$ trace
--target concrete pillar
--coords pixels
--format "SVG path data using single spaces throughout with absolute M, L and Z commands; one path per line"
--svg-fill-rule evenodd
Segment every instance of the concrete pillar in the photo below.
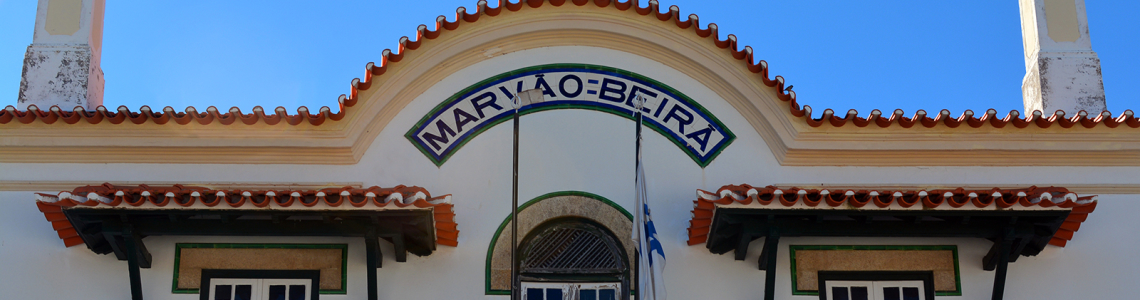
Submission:
M 42 109 L 47 109 L 54 105 L 66 110 L 71 110 L 78 106 L 88 110 L 93 110 L 102 103 L 104 81 L 100 63 L 102 33 L 104 10 L 104 0 L 39 0 L 33 42 L 28 48 L 25 57 L 17 107 L 22 110 L 33 104 Z
M 1084 0 L 1019 0 L 1026 67 L 1026 74 L 1023 81 L 1023 99 L 1026 116 L 1039 109 L 1046 117 L 1058 110 L 1065 111 L 1065 116 L 1072 117 L 1082 110 L 1091 115 L 1096 115 L 1106 110 L 1105 97 L 1099 59 L 1096 53 L 1092 51 Z

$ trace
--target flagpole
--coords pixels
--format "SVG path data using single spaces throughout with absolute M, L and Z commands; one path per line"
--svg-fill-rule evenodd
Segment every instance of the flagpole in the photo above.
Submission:
M 643 107 L 645 99 L 640 95 L 636 95 L 638 103 L 634 106 L 637 126 L 635 132 L 636 136 L 635 147 L 636 154 L 635 173 L 635 194 L 637 199 L 636 210 L 636 219 L 635 230 L 638 247 L 637 275 L 638 295 L 639 300 L 665 300 L 664 286 L 658 286 L 665 263 L 664 254 L 660 242 L 657 238 L 655 226 L 654 227 L 648 205 L 647 192 L 641 149 L 642 128 L 644 115 Z M 659 256 L 656 262 L 653 256 L 655 251 Z
M 641 154 L 642 107 L 644 104 L 644 100 L 640 95 L 636 95 L 637 102 L 634 106 L 634 118 L 636 122 L 634 141 L 634 188 L 637 200 L 634 210 L 637 216 L 634 231 L 637 235 L 637 261 L 635 265 L 637 268 L 636 272 L 637 286 L 637 299 L 644 300 L 649 293 L 642 282 L 645 278 L 642 273 L 642 268 L 648 268 L 642 258 L 648 254 L 645 244 L 645 203 L 642 201 L 644 190 L 642 190 L 642 179 Z M 649 278 L 651 282 L 653 278 Z
M 518 183 L 519 165 L 520 114 L 519 111 L 521 107 L 545 101 L 543 91 L 539 89 L 529 89 L 531 90 L 519 91 L 512 97 L 514 111 L 513 116 L 513 165 L 511 219 L 512 228 L 511 233 L 511 251 L 510 255 L 511 263 L 511 300 L 521 300 L 521 288 L 519 280 L 519 264 L 516 253 L 518 249 L 518 199 L 519 187 Z
M 649 253 L 641 253 L 649 250 L 645 248 L 644 218 L 644 207 L 645 203 L 642 202 L 641 180 L 645 180 L 641 176 L 641 134 L 643 118 L 642 109 L 644 100 L 640 95 L 636 95 L 637 102 L 634 106 L 636 123 L 635 136 L 635 191 L 637 203 L 635 204 L 636 224 L 634 224 L 638 242 L 637 253 L 638 259 L 635 264 L 636 270 L 637 298 L 640 300 L 645 299 L 646 292 L 642 283 L 642 268 L 647 266 L 642 266 L 642 256 Z
M 519 108 L 521 105 L 520 95 L 516 94 L 514 98 L 513 131 L 513 166 L 511 218 L 512 227 L 511 242 L 511 300 L 520 300 L 518 274 L 518 264 L 516 255 L 517 249 L 518 221 L 518 196 L 519 140 Z

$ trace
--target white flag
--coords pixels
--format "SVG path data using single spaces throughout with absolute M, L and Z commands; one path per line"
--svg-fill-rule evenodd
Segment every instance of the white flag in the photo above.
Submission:
M 666 263 L 664 253 L 653 222 L 647 202 L 645 176 L 641 156 L 641 116 L 639 112 L 635 117 L 637 122 L 636 164 L 635 194 L 637 201 L 633 234 L 638 246 L 639 266 L 639 285 L 637 289 L 640 300 L 666 300 L 666 294 L 662 274 Z M 643 102 L 639 94 L 635 110 L 640 111 Z

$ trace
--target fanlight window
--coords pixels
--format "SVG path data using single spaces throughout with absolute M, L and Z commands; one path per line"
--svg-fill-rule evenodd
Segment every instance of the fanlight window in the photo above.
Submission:
M 629 291 L 629 267 L 624 250 L 611 231 L 598 223 L 583 218 L 560 218 L 548 221 L 529 232 L 520 245 L 520 277 L 521 285 L 530 288 L 534 295 L 528 295 L 535 299 L 545 299 L 553 295 L 545 295 L 551 293 L 579 296 L 570 298 L 603 299 L 628 299 Z M 536 295 L 541 289 L 543 296 Z

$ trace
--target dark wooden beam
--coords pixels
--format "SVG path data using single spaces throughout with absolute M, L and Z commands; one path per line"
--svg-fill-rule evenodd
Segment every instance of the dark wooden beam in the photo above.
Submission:
M 394 248 L 394 254 L 396 262 L 406 262 L 407 256 L 407 251 L 403 234 L 394 234 L 391 238 Z
M 141 286 L 141 280 L 138 250 L 137 239 L 131 238 L 126 238 L 124 240 L 129 272 L 130 287 L 132 298 L 134 300 L 142 300 L 143 296 Z M 128 236 L 134 236 L 135 234 L 129 224 L 124 226 L 123 227 L 123 235 Z
M 133 252 L 137 266 L 143 268 L 150 268 L 151 256 L 141 239 L 148 236 L 192 235 L 199 236 L 308 236 L 375 237 L 390 240 L 395 248 L 395 260 L 406 263 L 408 252 L 421 256 L 429 255 L 436 249 L 431 210 L 372 211 L 368 210 L 323 211 L 276 211 L 191 209 L 169 210 L 114 210 L 81 208 L 67 208 L 64 212 L 93 252 L 100 254 L 114 253 L 119 260 L 129 260 L 128 253 Z M 131 223 L 132 233 L 125 236 L 123 224 Z M 378 247 L 375 256 L 377 268 L 382 264 Z M 133 250 L 128 250 L 125 243 L 129 240 L 133 242 Z
M 748 235 L 753 239 L 765 236 L 767 232 L 741 225 L 749 220 L 768 221 L 763 225 L 778 228 L 783 237 L 800 236 L 904 237 L 969 237 L 995 240 L 1002 234 L 1001 229 L 1009 226 L 1014 227 L 1024 244 L 1015 244 L 1016 248 L 1026 252 L 1012 255 L 1033 255 L 1041 249 L 1025 246 L 1047 242 L 1059 224 L 1054 221 L 1063 219 L 1067 211 L 1001 211 L 997 212 L 929 211 L 843 211 L 728 209 L 721 208 L 713 223 L 706 246 L 712 253 L 723 254 L 739 248 L 742 236 Z M 959 222 L 967 215 L 971 219 L 966 225 Z M 921 218 L 930 218 L 919 223 L 914 222 Z M 822 216 L 824 221 L 819 221 Z
M 751 234 L 760 230 L 761 230 L 760 221 L 756 219 L 749 219 L 742 224 L 743 228 L 741 235 L 735 250 L 735 260 L 742 261 L 746 259 L 749 244 L 760 235 Z
M 740 261 L 745 260 L 747 253 L 748 247 L 752 239 L 752 235 L 747 233 L 742 233 L 734 252 L 735 260 Z
M 142 241 L 142 237 L 136 233 L 128 234 L 124 233 L 123 237 L 124 241 L 128 241 L 132 244 L 134 249 L 128 251 L 134 251 L 139 267 L 147 269 L 151 268 L 152 262 L 152 256 L 147 249 L 145 245 Z
M 126 253 L 125 246 L 122 241 L 120 234 L 122 230 L 121 228 L 115 228 L 114 231 L 107 231 L 105 226 L 103 233 L 104 238 L 109 246 L 111 247 L 113 253 L 119 261 L 126 261 L 127 257 Z
M 381 254 L 379 248 L 379 240 L 375 235 L 371 235 L 365 238 L 367 267 L 366 265 L 368 285 L 368 300 L 378 300 L 377 273 L 377 268 L 379 268 L 381 263 Z
M 1013 263 L 1017 261 L 1019 257 L 1021 257 L 1020 253 L 1022 253 L 1029 243 L 1031 239 L 1025 238 L 1019 238 L 1014 241 L 1013 246 L 1009 250 L 1009 263 Z
M 1008 226 L 1002 229 L 1000 235 L 996 238 L 992 239 L 994 243 L 983 259 L 983 270 L 988 271 L 993 271 L 997 269 L 1004 250 L 1006 258 L 1006 263 L 1010 263 L 1015 262 L 1027 245 L 1032 241 L 1032 236 L 1031 229 Z
M 190 219 L 174 224 L 168 222 L 148 219 L 134 220 L 138 234 L 148 235 L 183 235 L 232 236 L 337 236 L 364 237 L 372 226 L 365 222 L 342 221 L 330 224 L 319 220 L 291 220 L 273 225 L 271 220 L 235 220 L 225 223 L 216 220 L 200 219 Z M 380 228 L 381 234 L 397 234 L 397 230 Z
M 998 257 L 992 292 L 991 300 L 1002 300 L 1004 297 L 1004 292 L 1007 273 L 1007 269 L 1009 260 L 1009 254 L 1014 238 L 1014 228 L 1007 228 L 1005 232 L 997 244 L 1001 244 L 998 250 Z
M 129 259 L 128 251 L 134 251 L 140 268 L 150 269 L 152 262 L 152 256 L 147 249 L 142 241 L 142 237 L 138 234 L 137 230 L 133 230 L 128 233 L 127 226 L 123 224 L 119 218 L 111 218 L 103 222 L 103 237 L 111 247 L 118 260 L 125 261 Z M 126 245 L 129 240 L 134 242 L 134 246 L 133 250 L 128 249 Z
M 983 270 L 988 271 L 992 271 L 996 270 L 997 265 L 1000 258 L 1000 251 L 1002 251 L 1001 246 L 1002 242 L 999 240 L 995 240 L 993 244 L 990 248 L 987 253 L 983 258 Z
M 769 262 L 770 250 L 768 246 L 769 241 L 771 241 L 774 239 L 771 237 L 766 237 L 764 246 L 762 248 L 760 255 L 758 259 L 758 270 L 766 270 L 770 267 Z
M 771 228 L 768 233 L 764 243 L 764 248 L 761 259 L 765 262 L 765 265 L 760 266 L 765 270 L 765 300 L 774 300 L 775 284 L 776 274 L 777 254 L 779 243 L 780 233 L 775 228 Z

